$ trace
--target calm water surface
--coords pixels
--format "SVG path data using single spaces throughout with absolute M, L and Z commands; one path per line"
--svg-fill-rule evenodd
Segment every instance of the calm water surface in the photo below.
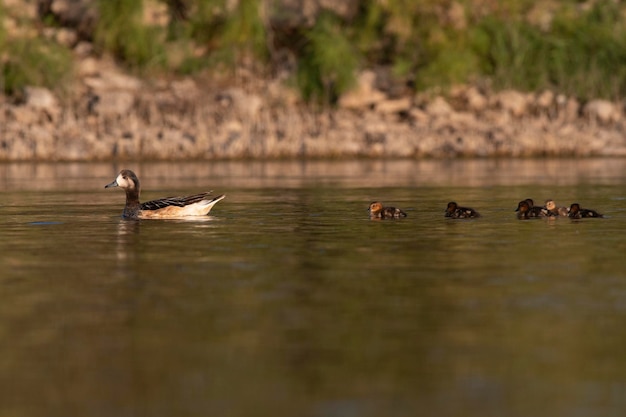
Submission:
M 412 416 L 621 416 L 626 408 L 626 237 L 626 160 L 609 160 L 272 162 L 236 162 L 169 164 L 0 164 L 0 291 L 0 402 L 3 416 L 300 416 L 309 417 Z M 121 221 L 123 192 L 103 188 L 122 167 L 134 169 L 142 181 L 144 200 L 211 189 L 228 195 L 206 219 L 189 221 Z M 517 221 L 514 211 L 518 201 L 529 196 L 540 202 L 551 197 L 564 206 L 576 201 L 605 213 L 607 219 Z M 409 217 L 398 221 L 369 221 L 366 210 L 370 202 L 377 199 L 404 208 Z M 478 209 L 484 218 L 466 221 L 445 220 L 442 212 L 450 199 Z

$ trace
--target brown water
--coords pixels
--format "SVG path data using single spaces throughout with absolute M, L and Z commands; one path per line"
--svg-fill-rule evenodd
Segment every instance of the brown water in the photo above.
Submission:
M 621 416 L 626 407 L 626 273 L 624 255 L 626 248 L 626 160 L 532 160 L 292 162 L 231 162 L 171 164 L 13 164 L 0 166 L 0 294 L 0 401 L 3 416 L 415 416 Z M 122 167 L 134 169 L 142 180 L 144 200 L 211 189 L 228 195 L 205 220 L 126 222 L 120 219 L 124 193 L 103 188 Z M 564 205 L 575 202 L 605 213 L 607 219 L 517 221 L 514 211 L 518 201 L 529 196 L 540 202 L 549 197 Z M 375 199 L 404 208 L 409 217 L 398 221 L 370 221 L 365 209 Z M 463 221 L 444 219 L 443 210 L 450 199 L 482 212 L 482 219 Z

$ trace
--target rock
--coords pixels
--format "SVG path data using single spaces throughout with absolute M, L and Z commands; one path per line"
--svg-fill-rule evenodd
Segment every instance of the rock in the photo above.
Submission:
M 454 112 L 453 108 L 448 103 L 442 96 L 436 97 L 426 105 L 426 113 L 431 116 L 440 117 L 444 117 Z
M 361 1 L 353 0 L 346 0 L 342 1 L 330 0 L 318 0 L 319 8 L 322 9 L 328 10 L 336 15 L 348 20 L 354 18 L 358 10 Z
M 198 97 L 199 91 L 197 84 L 192 79 L 188 78 L 183 80 L 173 81 L 170 86 L 174 94 L 178 99 L 185 100 L 192 100 Z
M 535 106 L 540 110 L 545 110 L 543 111 L 549 110 L 553 107 L 555 99 L 554 93 L 549 90 L 545 90 L 537 96 L 535 102 Z
M 408 112 L 411 107 L 411 100 L 408 96 L 404 98 L 397 99 L 391 100 L 385 100 L 380 102 L 376 104 L 375 109 L 377 112 L 385 114 L 395 114 L 403 112 Z
M 269 9 L 276 12 L 268 14 L 270 24 L 275 31 L 284 31 L 301 26 L 312 26 L 315 22 L 317 16 L 322 12 L 326 10 L 331 12 L 344 20 L 349 20 L 353 19 L 358 11 L 360 3 L 358 0 L 345 0 L 341 1 L 333 0 L 317 0 L 313 1 L 307 0 L 280 0 L 273 2 L 273 7 Z M 238 2 L 231 0 L 226 2 L 226 6 L 227 10 L 232 11 Z
M 343 94 L 340 98 L 338 104 L 339 108 L 356 109 L 364 109 L 382 101 L 386 98 L 385 94 L 375 88 L 374 85 L 376 76 L 374 72 L 370 71 L 363 71 L 358 77 L 356 88 Z
M 57 42 L 62 45 L 69 48 L 73 48 L 77 44 L 78 40 L 78 35 L 76 31 L 68 28 L 59 28 L 56 32 L 54 37 Z
M 415 107 L 410 109 L 409 114 L 409 115 L 415 122 L 420 123 L 424 123 L 424 124 L 428 122 L 429 118 L 428 114 L 424 111 L 418 108 Z
M 100 70 L 100 61 L 91 57 L 87 57 L 89 58 L 82 59 L 77 63 L 76 70 L 78 75 L 84 77 L 96 77 Z
M 601 124 L 609 124 L 618 121 L 621 117 L 620 111 L 617 108 L 612 102 L 605 100 L 598 99 L 589 101 L 584 107 L 582 112 L 588 120 L 592 122 L 597 122 Z
M 142 86 L 142 82 L 137 78 L 109 70 L 104 70 L 101 68 L 99 72 L 100 76 L 88 77 L 84 79 L 84 83 L 89 87 L 98 91 L 107 90 L 115 90 L 138 91 Z
M 488 102 L 487 98 L 475 87 L 469 87 L 465 92 L 465 98 L 467 105 L 467 110 L 475 112 L 481 112 L 487 108 Z
M 391 66 L 379 66 L 374 69 L 375 76 L 372 87 L 382 92 L 390 99 L 398 99 L 410 95 L 415 91 L 407 84 L 409 84 L 408 80 L 409 76 L 403 76 L 401 77 L 396 74 Z
M 580 105 L 578 101 L 574 98 L 569 98 L 563 94 L 558 94 L 555 99 L 556 106 L 558 115 L 559 118 L 565 121 L 573 121 L 578 119 L 580 110 Z
M 526 95 L 517 91 L 510 90 L 506 90 L 496 94 L 494 98 L 494 102 L 499 108 L 508 112 L 513 116 L 519 118 L 525 115 L 527 110 L 528 101 Z
M 50 129 L 46 129 L 41 126 L 36 126 L 29 130 L 29 134 L 32 140 L 33 148 L 32 146 L 33 158 L 37 160 L 53 160 L 57 159 L 61 156 L 57 150 L 55 138 Z
M 300 101 L 300 96 L 296 89 L 292 88 L 286 87 L 282 81 L 275 80 L 268 83 L 266 93 L 266 99 L 268 98 L 277 105 L 282 106 L 296 106 Z
M 47 121 L 55 120 L 61 112 L 61 108 L 54 94 L 49 89 L 38 87 L 25 87 L 25 107 L 34 111 L 43 117 L 39 118 L 39 124 L 43 124 Z
M 456 30 L 461 31 L 467 28 L 467 21 L 466 17 L 465 8 L 462 4 L 456 1 L 452 1 L 446 11 L 446 17 L 447 23 L 451 26 Z
M 143 23 L 148 26 L 166 27 L 169 24 L 170 18 L 168 10 L 168 5 L 164 2 L 158 2 L 154 0 L 143 0 Z
M 93 100 L 93 103 L 91 107 L 91 111 L 96 114 L 104 117 L 119 116 L 125 115 L 131 111 L 135 101 L 135 96 L 129 92 L 125 91 L 102 91 L 97 94 Z
M 21 127 L 32 125 L 38 123 L 40 118 L 40 111 L 34 109 L 30 107 L 24 106 L 8 106 L 4 114 L 5 118 L 3 121 L 3 127 L 7 132 L 13 130 L 13 126 L 11 124 L 7 124 L 7 121 L 14 122 L 19 126 L 23 126 Z
M 565 104 L 565 109 L 564 107 L 565 114 L 569 121 L 570 120 L 574 120 L 578 118 L 579 117 L 580 109 L 580 104 L 578 100 L 574 98 L 568 98 Z
M 38 109 L 44 110 L 50 113 L 56 113 L 59 109 L 57 100 L 53 93 L 49 90 L 45 88 L 37 87 L 25 87 L 25 105 L 33 108 Z
M 93 45 L 91 42 L 83 41 L 79 41 L 74 48 L 74 51 L 77 57 L 83 58 L 83 59 L 88 57 L 93 51 Z
M 231 108 L 240 119 L 245 120 L 254 120 L 257 116 L 263 105 L 263 101 L 260 96 L 253 94 L 249 94 L 238 88 L 231 88 L 218 94 L 217 99 L 222 106 Z
M 94 1 L 87 0 L 37 0 L 37 8 L 39 16 L 44 19 L 51 14 L 57 23 L 64 27 L 73 28 L 81 40 L 87 40 L 92 39 L 98 17 L 98 8 Z

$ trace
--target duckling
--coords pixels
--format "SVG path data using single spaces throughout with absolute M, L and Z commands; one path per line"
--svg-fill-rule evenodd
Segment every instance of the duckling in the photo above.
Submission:
M 541 207 L 531 206 L 527 199 L 519 202 L 516 210 L 514 211 L 518 212 L 517 217 L 519 220 L 525 219 L 543 217 L 547 217 L 547 210 Z
M 121 217 L 129 219 L 163 218 L 177 218 L 191 216 L 199 216 L 208 214 L 213 206 L 218 202 L 225 198 L 225 194 L 212 198 L 207 198 L 212 192 L 205 192 L 189 196 L 181 197 L 169 197 L 150 201 L 142 203 L 139 202 L 139 196 L 141 187 L 138 178 L 132 170 L 123 169 L 119 174 L 114 181 L 106 185 L 105 188 L 115 187 L 119 187 L 126 191 L 126 203 Z
M 549 217 L 550 216 L 560 216 L 567 217 L 569 212 L 568 208 L 562 206 L 558 207 L 557 206 L 554 200 L 550 199 L 548 199 L 545 203 L 545 207 L 548 212 Z
M 590 218 L 603 218 L 604 216 L 596 211 L 591 209 L 587 209 L 581 208 L 578 203 L 573 203 L 570 207 L 568 217 L 573 219 Z
M 384 207 L 381 202 L 372 202 L 369 207 L 370 218 L 375 219 L 401 218 L 407 217 L 407 214 L 398 208 L 392 207 Z
M 456 202 L 449 202 L 446 209 L 445 213 L 445 217 L 460 219 L 469 218 L 476 218 L 480 217 L 480 214 L 472 208 L 462 207 L 458 206 Z

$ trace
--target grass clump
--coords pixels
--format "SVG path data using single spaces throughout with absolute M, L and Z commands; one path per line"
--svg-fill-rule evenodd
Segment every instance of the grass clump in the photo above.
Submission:
M 626 60 L 626 26 L 621 22 L 616 5 L 610 2 L 599 2 L 590 11 L 575 16 L 563 15 L 557 16 L 548 31 L 542 31 L 523 21 L 513 22 L 488 18 L 478 24 L 474 33 L 474 50 L 482 66 L 482 74 L 492 79 L 496 88 L 515 88 L 530 91 L 549 88 L 582 98 L 599 97 L 618 99 L 626 95 L 626 69 L 623 64 Z
M 69 50 L 53 42 L 44 39 L 28 37 L 28 39 L 16 36 L 10 37 L 4 26 L 0 24 L 0 85 L 1 91 L 8 95 L 19 94 L 25 86 L 36 85 L 51 88 L 61 86 L 71 73 L 72 67 L 72 57 Z M 4 21 L 7 13 L 4 4 L 0 3 L 0 21 Z
M 143 9 L 141 0 L 99 0 L 98 4 L 99 12 L 99 19 L 95 33 L 95 43 L 102 49 L 111 53 L 119 60 L 123 62 L 133 69 L 141 70 L 164 67 L 167 61 L 164 48 L 165 34 L 162 28 L 144 25 L 141 20 L 141 14 Z
M 254 61 L 265 63 L 267 58 L 267 29 L 262 14 L 263 3 L 255 0 L 241 0 L 229 7 L 227 0 L 190 0 L 185 3 L 188 11 L 185 16 L 171 21 L 168 40 L 191 44 L 190 52 L 180 65 L 176 66 L 175 71 L 185 73 L 190 73 L 204 69 L 208 67 L 223 66 L 231 68 Z M 195 48 L 199 47 L 205 50 L 205 54 L 199 56 L 191 51 Z
M 442 0 L 400 0 L 392 2 L 364 0 L 354 25 L 354 41 L 370 66 L 381 65 L 391 66 L 397 78 L 411 80 L 416 89 L 423 90 L 484 79 L 488 79 L 495 89 L 510 88 L 528 91 L 551 89 L 582 98 L 601 97 L 616 99 L 622 98 L 626 93 L 626 25 L 622 17 L 626 14 L 626 8 L 618 2 L 594 2 L 584 8 L 581 2 L 554 2 L 547 6 L 539 1 L 529 0 L 520 1 L 508 0 L 497 2 L 486 8 L 484 3 L 471 0 L 460 0 L 453 2 Z M 547 27 L 531 18 L 537 10 L 551 18 Z M 457 14 L 451 13 L 453 3 Z
M 349 39 L 342 30 L 340 19 L 330 13 L 326 13 L 319 18 L 313 28 L 304 32 L 305 45 L 298 58 L 297 83 L 305 99 L 315 101 L 322 104 L 332 104 L 336 102 L 339 96 L 352 86 L 358 62 L 358 57 Z
M 57 88 L 70 78 L 73 61 L 70 51 L 52 42 L 41 39 L 18 39 L 2 42 L 1 49 L 6 52 L 2 64 L 2 87 L 5 94 L 12 95 L 20 92 L 25 87 L 30 85 L 51 88 Z

